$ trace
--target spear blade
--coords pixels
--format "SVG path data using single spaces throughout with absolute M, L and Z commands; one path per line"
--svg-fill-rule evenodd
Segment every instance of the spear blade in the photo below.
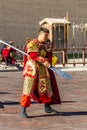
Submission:
M 66 79 L 71 80 L 72 78 L 72 76 L 62 71 L 61 70 L 61 69 L 51 66 L 50 65 L 50 69 L 57 74 L 62 77 Z

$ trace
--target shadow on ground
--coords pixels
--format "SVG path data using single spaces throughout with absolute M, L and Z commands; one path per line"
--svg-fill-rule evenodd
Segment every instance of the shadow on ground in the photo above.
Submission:
M 87 117 L 87 111 L 79 111 L 75 112 L 60 112 L 53 114 L 47 114 L 36 116 L 30 116 L 27 118 L 33 118 L 46 117 L 59 116 L 81 116 L 86 115 Z
M 0 108 L 5 108 L 4 105 L 19 105 L 19 102 L 10 101 L 6 101 L 4 102 L 0 102 Z

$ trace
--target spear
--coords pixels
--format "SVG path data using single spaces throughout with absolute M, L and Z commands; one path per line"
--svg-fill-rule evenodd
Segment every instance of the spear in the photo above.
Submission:
M 72 79 L 72 76 L 66 73 L 55 67 L 51 66 L 49 68 L 54 72 L 61 76 L 62 77 L 69 80 Z M 15 50 L 23 54 L 24 55 L 29 56 L 29 54 L 28 54 L 23 51 L 22 51 L 19 49 L 7 43 L 0 39 L 0 43 L 1 43 L 5 45 L 9 46 Z

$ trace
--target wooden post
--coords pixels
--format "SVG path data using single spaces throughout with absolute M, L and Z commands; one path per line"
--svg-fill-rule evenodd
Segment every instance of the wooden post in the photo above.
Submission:
M 82 49 L 82 54 L 83 64 L 85 67 L 85 49 Z
M 65 50 L 62 50 L 63 62 L 63 66 L 65 66 Z

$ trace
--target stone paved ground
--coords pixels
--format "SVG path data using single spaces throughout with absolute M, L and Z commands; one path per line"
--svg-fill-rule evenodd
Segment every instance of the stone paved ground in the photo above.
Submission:
M 0 72 L 0 130 L 87 130 L 87 72 L 85 71 L 75 71 L 67 72 L 73 76 L 73 80 L 69 81 L 62 78 L 56 75 L 56 78 L 59 85 L 59 87 L 62 103 L 61 105 L 54 105 L 53 108 L 60 112 L 57 114 L 46 114 L 44 111 L 44 107 L 42 104 L 38 104 L 32 101 L 31 107 L 27 109 L 28 115 L 29 113 L 30 118 L 26 119 L 22 119 L 20 116 L 19 111 L 20 113 L 20 108 L 19 103 L 22 91 L 22 87 L 23 81 L 22 73 L 21 71 L 18 71 L 14 72 Z

